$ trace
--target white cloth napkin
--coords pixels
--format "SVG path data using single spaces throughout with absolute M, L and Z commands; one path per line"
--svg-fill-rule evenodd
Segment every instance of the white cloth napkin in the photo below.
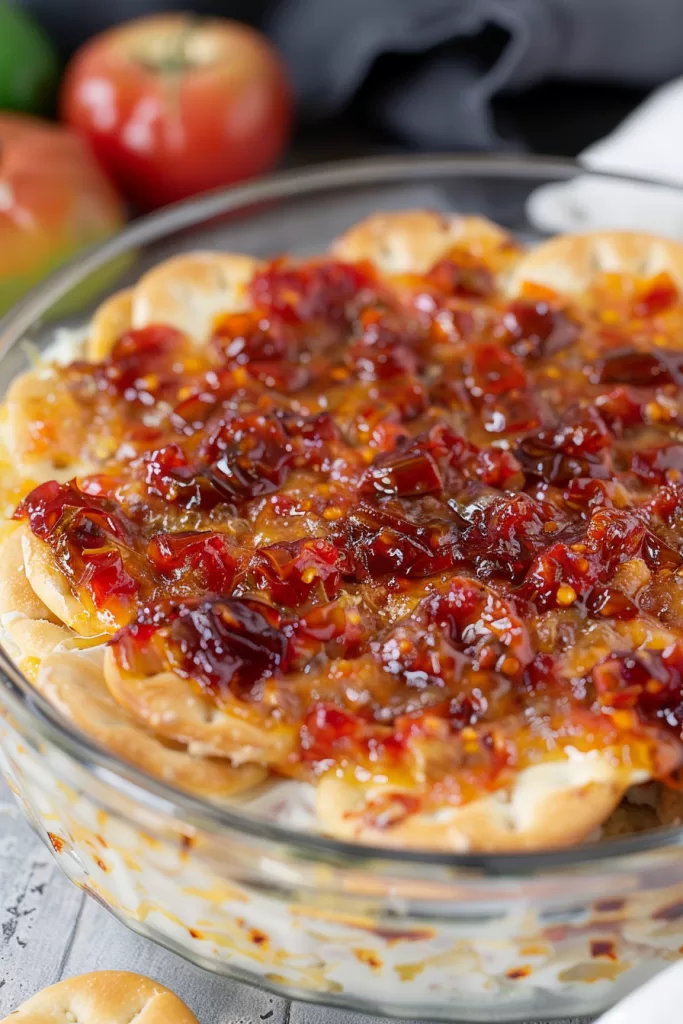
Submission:
M 597 1020 L 594 1024 L 679 1024 L 683 1018 L 681 1006 L 683 999 L 683 962 L 679 962 L 668 968 L 622 1001 Z
M 532 193 L 526 206 L 530 222 L 539 230 L 547 233 L 590 230 L 596 228 L 621 228 L 650 231 L 683 240 L 683 192 L 669 186 L 683 187 L 683 79 L 676 79 L 655 92 L 610 135 L 585 150 L 578 159 L 585 169 L 653 179 L 666 184 L 654 185 L 604 179 L 584 173 L 570 182 L 543 186 Z

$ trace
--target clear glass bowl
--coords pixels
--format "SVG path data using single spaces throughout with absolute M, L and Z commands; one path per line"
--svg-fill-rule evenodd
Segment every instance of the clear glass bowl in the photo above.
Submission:
M 78 733 L 34 692 L 4 652 L 0 649 L 0 764 L 36 833 L 51 846 L 64 872 L 130 927 L 202 966 L 297 998 L 413 1019 L 495 1022 L 592 1014 L 606 1007 L 683 953 L 683 830 L 669 829 L 569 850 L 527 855 L 457 855 L 379 850 L 331 840 L 275 823 L 244 806 L 217 807 L 183 794 L 121 762 Z M 223 248 L 263 255 L 320 252 L 339 231 L 374 210 L 417 206 L 484 213 L 528 241 L 542 236 L 538 226 L 631 226 L 683 234 L 683 193 L 670 187 L 582 173 L 575 165 L 546 160 L 418 157 L 381 159 L 287 174 L 184 204 L 138 222 L 116 238 L 58 272 L 11 312 L 0 328 L 1 365 L 4 385 L 27 365 L 24 340 L 40 346 L 53 337 L 56 326 L 83 323 L 98 300 L 168 254 L 194 248 Z

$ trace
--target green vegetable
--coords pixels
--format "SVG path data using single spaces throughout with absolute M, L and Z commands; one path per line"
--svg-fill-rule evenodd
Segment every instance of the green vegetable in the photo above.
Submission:
M 79 313 L 87 306 L 96 300 L 100 300 L 104 291 L 111 291 L 124 271 L 134 262 L 135 252 L 127 252 L 113 259 L 85 278 L 66 293 L 41 316 L 45 322 Z M 4 315 L 28 290 L 78 252 L 84 246 L 79 246 L 75 250 L 62 252 L 36 269 L 30 274 L 0 278 L 0 317 Z
M 60 69 L 60 63 L 57 51 L 44 31 L 28 13 L 11 2 L 0 0 L 0 109 L 34 113 L 41 113 L 52 106 L 56 92 Z

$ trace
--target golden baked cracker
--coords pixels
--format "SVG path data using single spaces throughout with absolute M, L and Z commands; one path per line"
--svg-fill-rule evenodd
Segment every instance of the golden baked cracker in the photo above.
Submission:
M 588 233 L 555 237 L 529 250 L 514 268 L 508 286 L 508 294 L 518 294 L 530 283 L 548 288 L 563 295 L 579 297 L 601 273 L 629 274 L 638 277 L 649 278 L 666 271 L 679 286 L 683 286 L 683 244 L 667 239 L 644 233 L 623 231 L 595 231 Z
M 424 273 L 453 249 L 460 249 L 484 260 L 495 255 L 501 249 L 509 250 L 514 243 L 509 233 L 486 218 L 478 216 L 440 213 L 427 210 L 410 210 L 374 214 L 350 228 L 332 244 L 332 253 L 338 258 L 350 262 L 369 260 L 384 274 Z
M 63 980 L 40 991 L 23 1003 L 0 1024 L 69 1024 L 74 1021 L 80 1024 L 130 1024 L 134 1019 L 137 1024 L 199 1024 L 195 1016 L 175 994 L 164 986 L 142 975 L 121 971 L 98 971 Z
M 103 671 L 104 647 L 80 651 L 73 650 L 54 653 L 43 660 L 38 671 L 35 684 L 40 693 L 75 725 L 110 752 L 170 784 L 214 800 L 230 797 L 260 783 L 266 775 L 263 768 L 255 764 L 232 765 L 227 759 L 218 760 L 202 755 L 195 756 L 176 745 L 164 743 L 164 737 L 142 727 L 113 699 L 105 684 Z
M 198 343 L 204 343 L 210 336 L 215 319 L 219 314 L 239 312 L 249 308 L 250 302 L 247 287 L 259 265 L 258 261 L 248 255 L 220 252 L 197 252 L 170 258 L 147 272 L 134 287 L 132 296 L 131 327 L 139 328 L 154 324 L 162 324 L 176 328 Z

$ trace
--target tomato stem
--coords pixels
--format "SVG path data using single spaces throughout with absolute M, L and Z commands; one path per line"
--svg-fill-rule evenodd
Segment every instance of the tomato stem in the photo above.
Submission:
M 197 29 L 201 20 L 197 15 L 189 14 L 183 20 L 182 24 L 172 47 L 167 55 L 161 57 L 149 59 L 142 57 L 141 62 L 147 69 L 163 74 L 179 74 L 186 70 L 203 65 L 204 61 L 192 59 L 188 54 L 188 44 L 192 35 Z

